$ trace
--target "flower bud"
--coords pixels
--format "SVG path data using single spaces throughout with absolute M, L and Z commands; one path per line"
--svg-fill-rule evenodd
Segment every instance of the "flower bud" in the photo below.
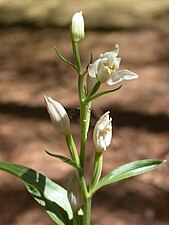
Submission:
M 96 124 L 94 129 L 93 136 L 93 140 L 95 145 L 96 151 L 101 152 L 105 151 L 106 149 L 110 144 L 112 137 L 112 123 L 111 125 L 112 118 L 109 118 L 109 113 L 111 112 L 107 111 L 104 115 L 103 114 Z
M 75 169 L 72 173 L 72 177 L 71 175 L 69 182 L 68 183 L 67 194 L 68 192 L 68 198 L 71 205 L 73 211 L 76 212 L 81 208 L 82 208 L 83 204 L 83 199 L 80 183 L 79 179 L 79 175 L 77 171 Z
M 78 12 L 74 14 L 72 18 L 71 27 L 71 35 L 72 39 L 74 42 L 78 42 L 82 39 L 83 39 L 85 35 L 84 26 L 84 19 L 82 13 L 83 12 Z
M 70 134 L 70 121 L 65 109 L 64 108 L 60 103 L 54 100 L 50 97 L 46 96 L 44 96 L 44 99 L 46 104 L 47 110 L 49 114 L 53 125 L 56 130 L 66 136 L 66 135 Z

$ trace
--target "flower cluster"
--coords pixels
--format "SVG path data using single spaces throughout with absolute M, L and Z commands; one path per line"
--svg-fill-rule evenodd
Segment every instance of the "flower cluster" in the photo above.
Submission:
M 126 69 L 119 70 L 121 59 L 118 55 L 119 53 L 119 47 L 117 43 L 112 51 L 101 54 L 99 55 L 101 56 L 88 66 L 87 87 L 87 91 L 90 92 L 96 83 L 106 83 L 109 85 L 113 85 L 117 83 L 121 82 L 125 80 L 130 80 L 138 78 L 138 75 Z M 65 135 L 65 136 L 71 133 L 70 128 L 70 121 L 68 116 L 65 110 L 62 105 L 58 102 L 49 97 L 45 96 L 44 98 L 46 103 L 47 109 L 53 124 L 56 130 Z M 96 151 L 103 152 L 109 145 L 112 137 L 112 133 L 111 118 L 109 118 L 109 112 L 106 112 L 100 119 L 96 124 L 94 131 L 93 138 L 94 143 L 96 148 Z M 85 37 L 84 24 L 84 19 L 81 12 L 78 12 L 73 15 L 71 25 L 71 37 L 73 42 L 78 42 Z
M 118 89 L 112 89 L 108 91 L 99 92 L 100 84 L 105 83 L 112 85 L 127 80 L 138 78 L 138 75 L 126 69 L 119 70 L 121 59 L 118 55 L 119 53 L 119 47 L 117 43 L 112 51 L 101 54 L 98 59 L 88 65 L 87 70 L 81 72 L 81 66 L 80 57 L 78 49 L 78 42 L 83 39 L 85 35 L 84 26 L 84 20 L 81 12 L 78 12 L 73 15 L 70 30 L 74 56 L 75 56 L 76 65 L 67 60 L 57 51 L 58 56 L 65 62 L 74 69 L 75 69 L 79 76 L 78 85 L 78 91 L 80 103 L 80 115 L 81 137 L 80 155 L 78 152 L 71 133 L 70 120 L 66 111 L 62 105 L 48 96 L 44 96 L 45 103 L 53 125 L 56 130 L 65 136 L 71 158 L 70 160 L 64 156 L 49 154 L 63 160 L 63 161 L 76 168 L 73 172 L 68 184 L 67 195 L 69 201 L 73 212 L 77 213 L 86 203 L 84 201 L 87 197 L 87 187 L 84 181 L 84 171 L 85 149 L 87 139 L 87 135 L 90 122 L 90 114 L 91 102 L 95 99 L 110 92 L 116 91 Z M 95 155 L 93 176 L 91 180 L 91 189 L 95 188 L 95 187 L 99 181 L 101 175 L 103 159 L 103 152 L 107 149 L 111 142 L 112 136 L 112 119 L 110 116 L 110 112 L 108 111 L 100 117 L 94 128 L 93 135 L 93 140 L 95 148 Z M 87 74 L 87 84 L 85 85 L 84 78 Z M 84 225 L 88 224 L 84 219 Z

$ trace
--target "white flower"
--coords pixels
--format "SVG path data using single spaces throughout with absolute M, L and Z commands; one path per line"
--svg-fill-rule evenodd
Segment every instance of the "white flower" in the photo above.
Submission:
M 101 152 L 105 151 L 106 149 L 110 144 L 112 137 L 112 126 L 111 122 L 112 120 L 111 116 L 109 119 L 109 113 L 111 112 L 107 111 L 104 115 L 103 114 L 96 124 L 94 130 L 93 134 L 93 138 L 96 150 L 96 151 Z
M 50 97 L 48 96 L 44 96 L 44 99 L 46 104 L 47 110 L 49 114 L 53 125 L 56 130 L 61 133 L 65 135 L 71 134 L 70 133 L 70 121 L 65 109 L 64 108 L 60 103 L 54 100 Z
M 118 71 L 120 64 L 121 58 L 117 57 L 119 52 L 119 47 L 116 43 L 114 50 L 105 53 L 100 55 L 99 59 L 97 59 L 94 63 L 89 65 L 88 70 L 89 76 L 90 76 L 96 79 L 102 83 L 106 83 L 110 85 L 114 85 L 115 84 L 123 81 L 124 80 L 131 80 L 139 77 L 138 76 L 138 75 L 130 71 L 125 69 L 121 70 Z
M 83 12 L 78 12 L 74 14 L 72 18 L 71 29 L 71 36 L 73 41 L 78 42 L 82 39 L 83 39 L 85 35 L 84 26 L 84 19 L 82 13 Z
M 69 201 L 71 205 L 73 211 L 76 212 L 83 206 L 83 198 L 80 184 L 78 172 L 75 169 L 72 173 L 72 176 L 70 178 L 67 189 L 67 193 Z

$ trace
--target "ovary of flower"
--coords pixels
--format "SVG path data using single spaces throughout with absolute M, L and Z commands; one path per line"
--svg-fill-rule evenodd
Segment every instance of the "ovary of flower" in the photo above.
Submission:
M 101 152 L 105 151 L 108 146 L 110 145 L 112 137 L 112 126 L 111 122 L 112 120 L 111 116 L 109 119 L 109 113 L 111 112 L 107 111 L 104 115 L 103 114 L 96 124 L 94 130 L 93 134 L 93 138 L 96 150 L 96 151 Z
M 44 99 L 46 104 L 47 110 L 49 114 L 53 125 L 56 130 L 66 136 L 70 134 L 70 121 L 65 109 L 64 108 L 60 103 L 54 100 L 50 97 L 48 96 L 44 96 Z
M 118 71 L 120 65 L 121 59 L 120 57 L 117 57 L 119 52 L 119 47 L 116 43 L 114 50 L 105 53 L 100 55 L 99 59 L 97 59 L 94 63 L 89 65 L 88 70 L 89 76 L 93 78 L 94 78 L 102 83 L 106 83 L 110 85 L 114 85 L 115 84 L 123 81 L 124 80 L 131 80 L 139 77 L 138 76 L 138 75 L 130 71 L 125 69 L 121 70 Z

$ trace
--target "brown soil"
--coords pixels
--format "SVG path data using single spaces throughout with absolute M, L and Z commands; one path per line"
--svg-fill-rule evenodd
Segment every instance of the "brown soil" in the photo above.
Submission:
M 53 49 L 55 45 L 69 59 L 73 60 L 69 40 L 68 34 L 61 30 L 51 29 L 26 29 L 21 27 L 1 29 L 0 44 L 1 42 L 0 61 L 0 159 L 25 165 L 37 170 L 66 187 L 71 168 L 58 160 L 53 159 L 44 154 L 44 149 L 67 155 L 66 146 L 62 136 L 55 132 L 52 127 L 43 102 L 43 95 L 47 94 L 64 104 L 72 118 L 72 130 L 75 141 L 79 146 L 78 101 L 76 92 L 77 78 L 72 71 L 57 58 Z M 131 82 L 126 82 L 120 91 L 95 101 L 91 129 L 98 116 L 110 109 L 114 122 L 114 137 L 111 147 L 104 153 L 104 167 L 103 174 L 127 162 L 145 158 L 168 159 L 169 141 L 169 100 L 168 95 L 169 81 L 167 59 L 168 61 L 168 36 L 167 29 L 155 30 L 145 30 L 113 32 L 88 32 L 86 39 L 81 44 L 82 58 L 84 67 L 89 61 L 91 51 L 95 58 L 102 52 L 112 49 L 115 43 L 119 43 L 121 48 L 122 66 L 140 74 L 140 78 Z M 99 191 L 93 200 L 92 225 L 169 225 L 169 187 L 168 162 L 156 171 L 109 186 Z M 42 225 L 55 224 L 29 195 L 21 182 L 14 177 L 0 171 L 0 225 Z M 90 178 L 93 152 L 92 145 L 92 133 L 90 130 L 87 151 L 86 177 Z

